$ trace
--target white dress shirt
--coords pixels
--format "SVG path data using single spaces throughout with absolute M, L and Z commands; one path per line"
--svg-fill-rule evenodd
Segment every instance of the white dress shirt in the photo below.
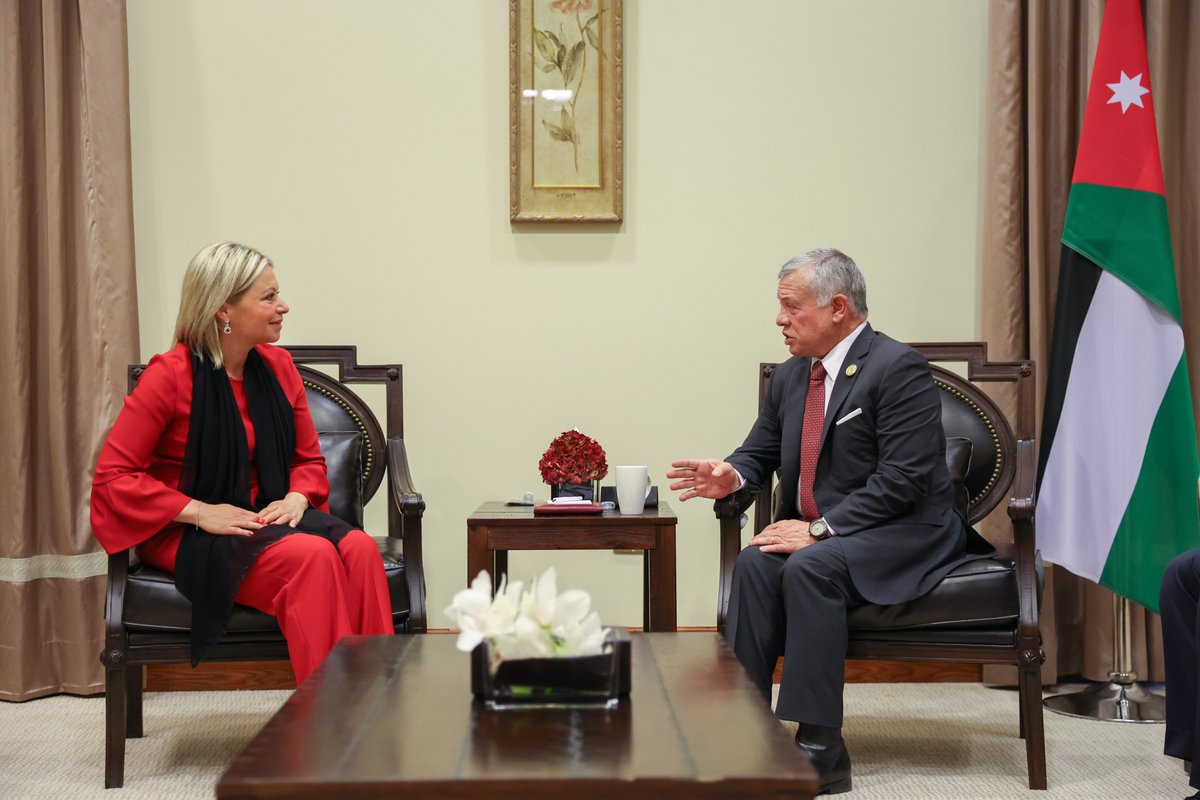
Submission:
M 841 369 L 850 348 L 867 324 L 865 320 L 830 350 L 823 358 L 819 359 L 826 371 L 825 381 L 824 411 L 827 411 L 830 398 L 835 381 Z

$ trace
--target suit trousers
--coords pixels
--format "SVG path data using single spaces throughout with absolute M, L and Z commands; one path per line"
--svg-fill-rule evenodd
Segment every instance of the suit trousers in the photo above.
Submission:
M 1200 732 L 1196 731 L 1200 717 L 1200 603 L 1200 550 L 1191 550 L 1175 558 L 1166 569 L 1160 591 L 1160 611 L 1163 636 L 1166 685 L 1166 722 L 1164 754 L 1200 764 Z M 1190 782 L 1192 787 L 1200 788 L 1200 771 L 1194 767 Z
M 853 585 L 840 541 L 834 536 L 789 554 L 763 553 L 757 545 L 744 548 L 738 556 L 732 579 L 731 595 L 726 624 L 726 636 L 732 649 L 769 701 L 775 667 L 782 654 L 784 663 L 776 711 L 778 718 L 815 725 L 841 727 L 843 716 L 843 693 L 848 636 L 847 615 L 849 609 L 867 603 Z
M 301 533 L 294 533 L 267 547 L 259 556 L 239 586 L 234 600 L 276 617 L 287 643 L 291 664 L 299 686 L 343 636 L 359 634 L 378 635 L 394 633 L 390 597 L 381 556 L 374 540 L 361 530 L 352 530 L 336 545 L 322 537 Z

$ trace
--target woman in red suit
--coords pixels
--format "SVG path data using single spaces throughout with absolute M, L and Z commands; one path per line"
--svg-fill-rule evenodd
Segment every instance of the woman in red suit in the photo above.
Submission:
M 133 547 L 141 560 L 175 574 L 175 584 L 192 603 L 192 663 L 224 632 L 234 601 L 276 616 L 285 637 L 297 682 L 301 683 L 343 635 L 393 633 L 390 600 L 381 558 L 372 538 L 327 513 L 328 480 L 300 376 L 288 352 L 274 346 L 289 308 L 281 297 L 271 260 L 252 248 L 224 241 L 201 250 L 191 261 L 184 277 L 174 348 L 153 358 L 130 394 L 100 454 L 92 488 L 91 521 L 96 536 L 109 554 Z

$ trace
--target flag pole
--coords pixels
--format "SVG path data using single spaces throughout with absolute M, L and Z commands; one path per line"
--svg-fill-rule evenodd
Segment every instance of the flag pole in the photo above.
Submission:
M 1132 639 L 1131 622 L 1132 608 L 1129 599 L 1113 593 L 1113 629 L 1114 669 L 1108 673 L 1109 681 L 1105 683 L 1097 682 L 1080 691 L 1048 696 L 1043 703 L 1045 708 L 1063 715 L 1108 721 L 1146 723 L 1165 722 L 1165 697 L 1149 691 L 1139 682 L 1132 666 Z

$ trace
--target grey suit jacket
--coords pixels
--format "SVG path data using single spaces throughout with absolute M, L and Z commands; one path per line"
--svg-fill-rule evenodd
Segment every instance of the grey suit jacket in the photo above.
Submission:
M 945 437 L 941 422 L 941 405 L 926 359 L 913 349 L 866 326 L 852 344 L 830 394 L 814 485 L 816 505 L 837 535 L 812 546 L 842 547 L 856 588 L 870 602 L 884 604 L 904 602 L 924 594 L 955 567 L 989 549 L 954 508 L 953 489 L 945 461 Z M 727 458 L 750 484 L 761 485 L 777 470 L 779 479 L 777 519 L 800 519 L 797 497 L 800 446 L 811 359 L 793 356 L 772 373 L 761 413 L 742 446 Z

